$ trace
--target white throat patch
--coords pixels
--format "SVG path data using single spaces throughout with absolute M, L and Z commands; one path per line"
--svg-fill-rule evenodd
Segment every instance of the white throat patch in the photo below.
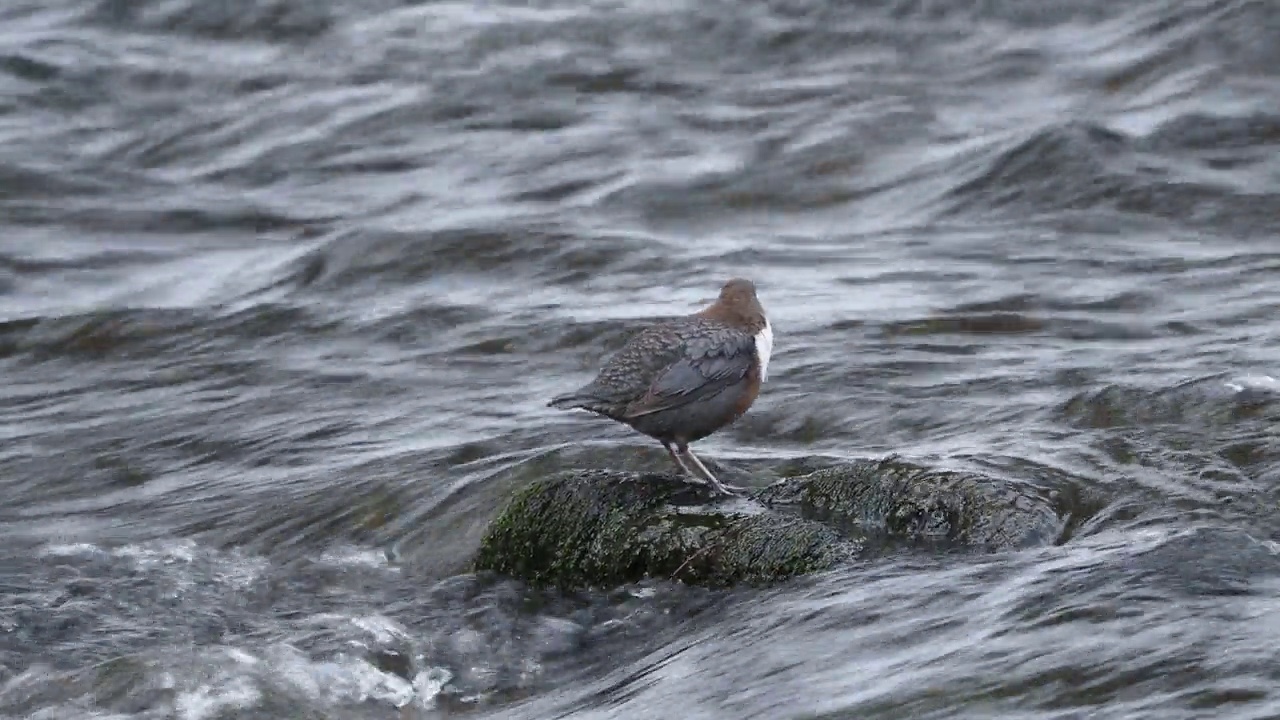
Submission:
M 766 318 L 764 327 L 755 335 L 754 342 L 760 366 L 760 379 L 762 383 L 767 379 L 768 368 L 773 346 L 773 333 L 770 324 Z

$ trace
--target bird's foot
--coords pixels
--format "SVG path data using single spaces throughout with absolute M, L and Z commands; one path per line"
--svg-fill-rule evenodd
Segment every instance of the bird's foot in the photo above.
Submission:
M 731 497 L 738 497 L 742 495 L 746 492 L 745 488 L 739 486 L 722 483 L 717 480 L 711 480 L 706 483 L 711 486 L 715 491 L 721 495 Z
M 720 482 L 690 449 L 687 446 L 683 448 L 683 454 L 691 460 L 692 460 L 702 478 L 719 494 L 727 496 L 738 496 L 746 492 L 746 489 L 735 485 L 731 485 Z

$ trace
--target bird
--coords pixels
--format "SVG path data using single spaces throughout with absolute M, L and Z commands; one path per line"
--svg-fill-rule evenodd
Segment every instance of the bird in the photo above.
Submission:
M 768 374 L 774 333 L 751 280 L 735 276 L 723 284 L 714 303 L 695 313 L 650 325 L 632 337 L 606 361 L 594 379 L 578 389 L 553 397 L 546 405 L 561 410 L 581 409 L 620 423 L 660 442 L 683 475 L 703 480 L 721 495 L 735 495 L 743 489 L 724 485 L 706 467 L 688 446 L 735 422 L 753 405 Z M 690 459 L 698 474 L 691 471 L 684 458 Z

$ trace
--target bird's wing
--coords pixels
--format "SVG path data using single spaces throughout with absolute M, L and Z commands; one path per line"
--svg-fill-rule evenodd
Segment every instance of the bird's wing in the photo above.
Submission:
M 645 395 L 659 373 L 685 354 L 683 331 L 687 331 L 686 323 L 676 321 L 649 326 L 630 338 L 623 347 L 608 360 L 590 383 L 570 393 L 554 398 L 550 404 L 556 407 L 583 407 L 612 416 L 624 412 L 624 408 Z
M 644 395 L 627 408 L 627 418 L 633 418 L 679 407 L 711 397 L 742 381 L 750 370 L 754 357 L 754 338 L 739 332 L 726 330 L 689 340 L 681 357 L 667 367 L 654 378 Z

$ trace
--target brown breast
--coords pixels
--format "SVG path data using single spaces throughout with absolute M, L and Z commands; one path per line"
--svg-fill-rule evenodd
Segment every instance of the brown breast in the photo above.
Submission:
M 739 401 L 735 407 L 734 421 L 747 412 L 757 398 L 761 388 L 760 369 L 758 361 L 753 359 L 751 366 L 744 380 L 746 384 L 742 391 Z

